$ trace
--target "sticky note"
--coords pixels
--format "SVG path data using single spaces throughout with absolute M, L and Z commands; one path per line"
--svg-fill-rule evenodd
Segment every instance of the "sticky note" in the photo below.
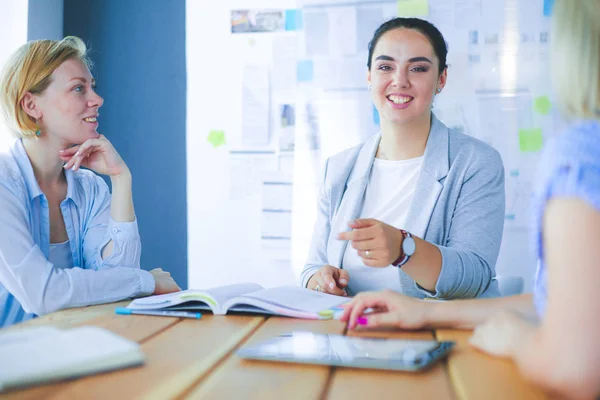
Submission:
M 518 133 L 519 137 L 519 147 L 520 151 L 525 152 L 534 152 L 538 151 L 542 148 L 543 142 L 542 128 L 533 128 L 531 129 L 520 129 Z
M 301 60 L 297 62 L 297 82 L 312 82 L 314 75 L 314 69 L 312 60 Z
M 429 15 L 429 0 L 397 0 L 398 16 L 405 17 L 420 17 Z
M 380 125 L 380 116 L 378 111 L 374 105 L 372 106 L 373 110 L 373 121 L 375 125 Z
M 214 148 L 216 148 L 220 146 L 225 144 L 225 136 L 224 131 L 220 130 L 211 130 L 207 138 L 207 141 L 211 144 L 212 144 Z
M 543 15 L 546 16 L 551 16 L 552 12 L 552 9 L 554 4 L 554 0 L 544 0 L 543 7 Z
M 301 30 L 303 26 L 302 14 L 301 10 L 295 9 L 289 9 L 285 11 L 285 31 L 294 31 Z
M 547 96 L 539 96 L 534 99 L 534 108 L 535 112 L 536 112 L 543 115 L 549 115 L 552 104 Z

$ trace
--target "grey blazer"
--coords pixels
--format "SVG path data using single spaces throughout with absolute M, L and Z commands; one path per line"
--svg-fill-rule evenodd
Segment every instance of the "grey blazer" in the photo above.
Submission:
M 413 200 L 407 217 L 405 229 L 417 236 L 437 246 L 442 254 L 442 268 L 434 293 L 427 291 L 419 286 L 399 268 L 398 277 L 403 294 L 420 298 L 430 297 L 442 299 L 485 297 L 500 296 L 495 276 L 495 266 L 502 238 L 505 208 L 504 171 L 502 160 L 498 152 L 490 146 L 474 138 L 449 129 L 432 114 L 431 128 L 424 155 L 423 166 L 416 184 Z M 381 136 L 377 134 L 370 138 L 363 144 L 335 155 L 327 160 L 318 206 L 318 213 L 307 263 L 301 274 L 301 283 L 304 288 L 313 274 L 324 265 L 328 264 L 343 269 L 342 260 L 348 242 L 335 239 L 338 233 L 349 229 L 348 222 L 359 217 L 362 210 L 366 188 Z M 383 281 L 380 288 L 387 287 Z

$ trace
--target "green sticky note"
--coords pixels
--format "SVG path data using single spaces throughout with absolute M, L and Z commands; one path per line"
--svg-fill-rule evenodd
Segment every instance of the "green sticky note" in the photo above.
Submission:
M 209 143 L 213 145 L 214 149 L 220 146 L 225 144 L 225 136 L 224 131 L 220 130 L 211 130 L 209 134 L 207 139 Z
M 428 16 L 429 12 L 429 0 L 397 0 L 398 16 L 405 17 L 417 17 Z
M 519 129 L 519 145 L 520 151 L 525 152 L 534 152 L 538 151 L 542 148 L 543 142 L 542 128 L 534 128 L 530 129 Z
M 548 115 L 550 111 L 552 105 L 551 102 L 547 96 L 540 96 L 534 99 L 534 110 L 538 113 L 544 115 Z

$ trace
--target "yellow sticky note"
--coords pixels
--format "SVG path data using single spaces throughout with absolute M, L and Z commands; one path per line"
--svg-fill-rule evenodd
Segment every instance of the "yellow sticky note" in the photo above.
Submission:
M 211 144 L 212 144 L 214 148 L 216 148 L 220 146 L 225 144 L 225 136 L 224 131 L 220 130 L 211 130 L 208 136 L 207 141 Z
M 543 142 L 543 136 L 541 128 L 533 128 L 531 129 L 520 129 L 518 135 L 519 133 L 519 147 L 520 151 L 525 152 L 534 152 L 538 151 L 542 148 Z
M 419 17 L 428 16 L 429 12 L 429 0 L 397 0 L 398 12 L 398 16 L 405 17 Z
M 550 111 L 552 105 L 551 102 L 547 96 L 539 96 L 534 99 L 534 110 L 538 113 L 544 115 L 548 115 Z

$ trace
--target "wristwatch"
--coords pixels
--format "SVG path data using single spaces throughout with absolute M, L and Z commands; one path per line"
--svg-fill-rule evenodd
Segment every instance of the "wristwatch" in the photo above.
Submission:
M 406 264 L 414 253 L 416 249 L 416 243 L 414 239 L 410 233 L 404 230 L 400 229 L 401 233 L 403 234 L 404 238 L 401 245 L 401 253 L 399 257 L 391 264 L 400 268 L 402 265 Z

